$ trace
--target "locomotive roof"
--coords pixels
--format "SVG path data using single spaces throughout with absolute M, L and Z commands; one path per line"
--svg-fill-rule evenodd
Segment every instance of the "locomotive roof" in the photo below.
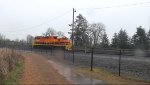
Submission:
M 35 36 L 38 37 L 50 37 L 48 36 Z M 52 37 L 58 37 L 56 36 L 49 36 Z
M 45 37 L 43 38 L 50 37 L 61 38 L 68 38 L 65 36 L 61 37 L 55 36 L 35 36 L 35 38 L 41 38 Z

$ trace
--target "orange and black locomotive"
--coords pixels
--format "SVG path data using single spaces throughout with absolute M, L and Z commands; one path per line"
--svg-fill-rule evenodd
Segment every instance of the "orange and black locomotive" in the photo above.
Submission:
M 34 40 L 32 44 L 33 48 L 44 47 L 62 47 L 66 49 L 67 50 L 71 50 L 71 46 L 72 46 L 71 44 L 71 40 L 70 40 L 66 37 L 65 36 L 60 38 L 56 36 L 36 36 L 34 39 Z

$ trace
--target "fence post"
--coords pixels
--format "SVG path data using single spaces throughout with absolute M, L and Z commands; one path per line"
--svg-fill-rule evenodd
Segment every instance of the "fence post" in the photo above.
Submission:
M 72 53 L 73 55 L 72 57 L 73 61 L 73 65 L 74 63 L 74 46 L 72 46 Z
M 52 46 L 51 48 L 51 57 L 52 55 Z
M 32 51 L 32 43 L 31 45 L 31 53 Z
M 91 54 L 91 71 L 93 71 L 93 49 L 92 47 Z
M 119 59 L 119 76 L 120 76 L 121 64 L 121 57 L 122 53 L 120 48 Z
M 22 44 L 23 48 L 23 51 L 25 51 L 25 47 L 23 42 Z
M 43 48 L 41 45 L 40 50 L 42 54 L 42 50 Z
M 65 48 L 64 50 L 64 60 L 65 58 Z
M 46 48 L 46 55 L 47 53 L 47 46 Z

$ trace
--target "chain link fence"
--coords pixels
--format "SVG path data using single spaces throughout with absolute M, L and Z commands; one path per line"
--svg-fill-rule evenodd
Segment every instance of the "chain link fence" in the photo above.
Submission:
M 118 49 L 102 49 L 94 48 L 93 51 L 93 60 L 91 64 L 92 54 L 91 56 L 92 49 L 86 49 L 86 54 L 85 51 L 80 49 L 80 50 L 75 49 L 74 64 L 74 65 L 82 67 L 103 68 L 101 69 L 103 69 L 116 75 L 123 76 L 130 78 L 132 78 L 138 80 L 146 81 L 150 82 L 150 51 L 146 50 L 130 50 L 126 49 L 122 50 Z M 67 51 L 66 53 L 65 51 L 65 59 L 71 62 L 72 62 L 72 53 Z

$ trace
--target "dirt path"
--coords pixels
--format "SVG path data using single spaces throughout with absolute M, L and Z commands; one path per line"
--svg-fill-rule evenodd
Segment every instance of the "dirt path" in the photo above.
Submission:
M 46 59 L 40 55 L 33 53 L 26 53 L 22 54 L 25 56 L 25 67 L 24 72 L 21 79 L 20 78 L 19 84 L 69 84 L 71 83 L 67 81 L 66 78 L 61 75 L 57 72 L 58 71 L 54 69 L 47 60 L 48 59 Z

